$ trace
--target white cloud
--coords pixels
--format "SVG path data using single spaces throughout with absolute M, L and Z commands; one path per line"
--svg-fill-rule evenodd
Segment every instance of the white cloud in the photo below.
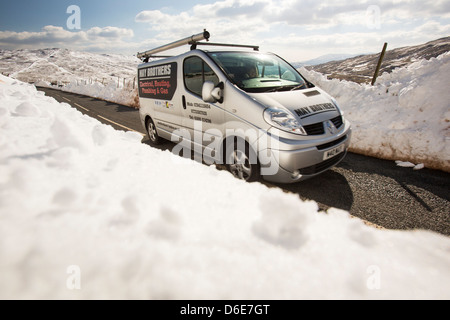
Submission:
M 235 38 L 241 36 L 254 32 L 261 32 L 267 30 L 270 25 L 263 21 L 272 2 L 268 0 L 257 0 L 253 1 L 247 0 L 227 0 L 213 3 L 213 4 L 196 5 L 191 10 L 172 15 L 164 13 L 160 10 L 146 11 L 140 12 L 135 19 L 136 22 L 146 23 L 150 25 L 151 30 L 159 32 L 159 36 L 163 38 L 174 35 L 179 36 L 185 36 L 189 33 L 199 33 L 205 28 L 212 32 L 217 36 L 231 37 Z
M 346 53 L 362 53 L 378 51 L 385 41 L 390 42 L 391 48 L 406 45 L 416 44 L 449 35 L 449 23 L 444 19 L 450 19 L 450 0 L 362 0 L 357 2 L 348 0 L 336 1 L 296 0 L 225 0 L 208 4 L 199 4 L 187 11 L 170 14 L 163 10 L 143 11 L 137 15 L 135 21 L 147 24 L 156 35 L 156 39 L 173 41 L 182 37 L 201 32 L 205 28 L 213 34 L 211 40 L 215 42 L 232 42 L 256 44 L 269 51 L 283 52 L 293 52 L 287 56 L 292 61 L 296 52 L 298 57 L 303 52 L 310 59 L 319 55 L 342 51 Z
M 107 47 L 113 43 L 114 46 L 121 45 L 126 46 L 124 40 L 134 37 L 134 30 L 114 27 L 95 27 L 85 31 L 68 31 L 61 27 L 49 25 L 42 28 L 41 32 L 22 32 L 0 31 L 0 44 L 4 47 L 24 48 L 40 46 L 51 47 L 58 46 L 70 48 L 96 48 Z
M 290 61 L 302 61 L 332 53 L 349 54 L 355 54 L 359 53 L 363 54 L 380 52 L 384 42 L 388 42 L 388 50 L 400 47 L 424 43 L 450 34 L 450 25 L 443 26 L 437 22 L 431 21 L 415 28 L 400 30 L 394 30 L 381 33 L 368 30 L 364 32 L 347 32 L 343 33 L 339 32 L 323 34 L 316 34 L 312 35 L 304 34 L 291 34 L 283 36 L 276 36 L 268 38 L 264 40 L 264 48 L 272 48 L 268 50 L 281 54 Z
M 450 34 L 450 25 L 442 25 L 439 23 L 435 21 L 429 21 L 415 29 L 415 32 L 421 34 L 426 34 L 439 36 L 445 34 Z
M 202 4 L 194 6 L 191 10 L 173 14 L 166 14 L 159 10 L 147 11 L 140 12 L 136 17 L 135 21 L 149 24 L 153 30 L 168 32 L 172 30 L 178 31 L 182 25 L 184 30 L 201 25 L 238 26 L 252 26 L 264 29 L 277 24 L 305 27 L 309 29 L 322 29 L 345 25 L 352 26 L 366 25 L 368 8 L 379 8 L 380 17 L 385 21 L 395 20 L 396 21 L 418 19 L 425 19 L 431 17 L 450 18 L 450 0 L 411 0 L 407 1 L 389 0 L 363 0 L 358 2 L 347 0 L 339 1 L 293 0 L 225 0 L 209 4 Z
M 261 45 L 261 50 L 276 52 L 290 60 L 304 57 L 307 59 L 334 52 L 351 53 L 363 53 L 377 51 L 381 44 L 387 40 L 391 48 L 406 45 L 418 44 L 450 34 L 450 0 L 361 0 L 356 2 L 348 0 L 337 1 L 297 0 L 221 0 L 205 4 L 198 4 L 185 11 L 177 11 L 172 8 L 139 12 L 135 17 L 135 22 L 140 23 L 135 32 L 131 28 L 105 27 L 94 27 L 88 30 L 71 31 L 55 26 L 47 26 L 38 32 L 20 32 L 0 31 L 0 47 L 11 49 L 16 48 L 59 47 L 87 51 L 120 52 L 131 54 L 199 33 L 206 29 L 212 34 L 211 41 Z M 368 8 L 377 9 L 368 14 Z M 377 28 L 371 28 L 370 23 Z
M 91 38 L 101 38 L 114 39 L 131 38 L 135 35 L 134 34 L 133 30 L 114 27 L 106 27 L 102 28 L 98 27 L 94 27 L 89 30 L 85 33 Z

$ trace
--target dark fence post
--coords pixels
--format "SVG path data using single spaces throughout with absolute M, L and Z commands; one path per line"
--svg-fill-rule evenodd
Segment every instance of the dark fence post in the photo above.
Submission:
M 381 66 L 387 47 L 387 43 L 384 43 L 384 45 L 378 61 L 378 63 L 373 77 L 371 85 L 373 86 L 375 83 L 379 73 Z

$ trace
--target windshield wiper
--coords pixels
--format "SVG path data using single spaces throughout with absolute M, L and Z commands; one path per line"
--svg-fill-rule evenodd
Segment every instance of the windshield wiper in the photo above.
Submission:
M 267 93 L 279 91 L 284 91 L 280 89 L 286 88 L 282 86 L 278 86 L 280 87 L 275 87 L 269 90 L 265 91 L 263 91 Z
M 272 79 L 274 80 L 270 79 L 265 79 L 267 80 L 258 80 L 263 83 L 270 82 L 282 82 L 278 79 Z
M 293 91 L 298 90 L 302 88 L 306 88 L 306 84 L 304 83 L 300 85 L 298 85 L 293 87 L 290 91 Z
M 307 86 L 305 83 L 300 85 L 296 85 L 278 86 L 273 88 L 269 90 L 265 91 L 266 93 L 280 91 L 293 91 L 298 90 L 303 88 L 307 88 Z

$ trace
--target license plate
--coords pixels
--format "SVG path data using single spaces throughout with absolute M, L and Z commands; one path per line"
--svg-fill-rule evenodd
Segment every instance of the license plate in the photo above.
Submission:
M 339 146 L 330 150 L 326 151 L 324 154 L 324 159 L 322 160 L 326 160 L 331 158 L 345 151 L 345 144 L 343 144 Z

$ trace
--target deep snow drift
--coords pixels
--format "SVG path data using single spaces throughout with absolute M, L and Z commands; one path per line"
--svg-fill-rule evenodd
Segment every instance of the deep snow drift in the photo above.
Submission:
M 71 83 L 65 86 L 60 90 L 64 91 L 79 94 L 85 95 L 119 104 L 125 105 L 136 108 L 139 108 L 139 100 L 138 93 L 137 84 L 133 87 L 133 83 L 126 83 L 125 86 L 111 82 L 108 84 L 104 85 L 100 83 L 87 84 L 81 83 L 77 83 L 76 81 L 72 81 Z M 43 86 L 51 87 L 44 83 Z
M 450 299 L 450 238 L 428 231 L 396 231 L 373 229 L 345 212 L 334 209 L 320 213 L 315 202 L 304 202 L 294 195 L 256 183 L 250 184 L 235 179 L 228 173 L 142 145 L 139 134 L 118 131 L 82 114 L 68 105 L 45 96 L 32 86 L 0 76 L 0 274 L 0 299 L 312 299 Z
M 309 80 L 336 98 L 344 112 L 347 119 L 351 121 L 353 130 L 351 151 L 384 159 L 409 161 L 415 163 L 424 163 L 426 167 L 450 171 L 450 90 L 448 89 L 450 81 L 450 51 L 436 58 L 415 62 L 407 67 L 397 68 L 391 73 L 385 73 L 377 79 L 376 86 L 362 85 L 351 82 L 334 79 L 329 81 L 325 75 L 301 68 L 300 72 Z

